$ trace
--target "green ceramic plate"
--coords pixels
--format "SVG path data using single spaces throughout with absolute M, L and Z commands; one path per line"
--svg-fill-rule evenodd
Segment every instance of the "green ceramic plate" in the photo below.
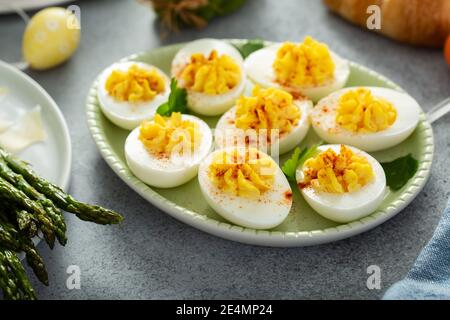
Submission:
M 211 209 L 203 198 L 196 178 L 181 187 L 169 189 L 151 188 L 140 181 L 129 171 L 124 158 L 124 143 L 128 132 L 115 126 L 102 115 L 96 96 L 97 81 L 90 90 L 86 108 L 88 123 L 92 135 L 103 157 L 117 175 L 135 191 L 154 205 L 176 218 L 199 229 L 230 240 L 259 245 L 286 247 L 312 245 L 334 241 L 349 237 L 373 228 L 392 217 L 408 205 L 423 188 L 428 178 L 433 156 L 433 138 L 431 126 L 422 114 L 420 123 L 414 133 L 403 143 L 393 148 L 371 154 L 380 161 L 389 161 L 409 153 L 419 160 L 419 168 L 416 174 L 401 190 L 388 193 L 379 209 L 368 217 L 346 224 L 340 224 L 323 218 L 309 207 L 300 194 L 296 186 L 292 185 L 294 192 L 294 203 L 288 218 L 279 226 L 271 230 L 263 231 L 240 227 L 229 223 Z M 402 90 L 399 86 L 377 73 L 362 66 L 351 62 L 351 73 L 347 86 L 379 86 Z M 155 65 L 170 74 L 171 60 L 183 44 L 158 48 L 148 52 L 133 55 L 122 60 L 141 61 Z M 311 129 L 301 146 L 310 145 L 320 140 Z M 218 118 L 203 118 L 213 128 Z M 241 45 L 244 40 L 229 40 L 236 45 Z M 280 164 L 291 155 L 287 154 L 280 159 Z

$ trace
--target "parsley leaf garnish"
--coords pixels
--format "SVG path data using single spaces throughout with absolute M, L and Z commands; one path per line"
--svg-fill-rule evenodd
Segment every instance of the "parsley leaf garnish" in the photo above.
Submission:
M 283 164 L 282 169 L 283 172 L 289 181 L 296 181 L 296 169 L 297 169 L 300 156 L 305 150 L 306 148 L 301 151 L 299 147 L 297 147 L 294 151 L 294 152 L 290 159 L 289 159 Z
M 311 157 L 316 151 L 319 146 L 323 144 L 323 142 L 320 142 L 309 148 L 304 148 L 301 150 L 298 146 L 294 151 L 290 159 L 286 160 L 282 167 L 283 172 L 289 181 L 296 182 L 296 171 L 299 165 L 303 163 L 307 159 Z
M 390 162 L 382 163 L 381 164 L 386 174 L 387 184 L 391 189 L 395 191 L 400 189 L 414 176 L 418 169 L 418 161 L 411 154 L 407 154 L 409 155 L 394 160 Z
M 186 113 L 187 109 L 187 94 L 186 90 L 177 86 L 177 79 L 172 78 L 170 86 L 171 90 L 168 101 L 164 103 L 159 106 L 156 112 L 163 116 L 170 116 L 174 112 Z
M 265 47 L 264 42 L 263 40 L 259 39 L 252 39 L 254 40 L 249 40 L 244 44 L 240 46 L 237 46 L 237 48 L 240 52 L 243 57 L 244 58 L 248 57 L 253 52 Z

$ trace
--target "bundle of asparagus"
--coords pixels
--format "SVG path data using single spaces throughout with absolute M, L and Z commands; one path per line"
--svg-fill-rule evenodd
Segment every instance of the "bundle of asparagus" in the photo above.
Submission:
M 103 225 L 120 223 L 123 217 L 115 212 L 104 208 L 79 202 L 59 188 L 39 176 L 24 162 L 16 158 L 0 148 L 0 287 L 5 299 L 36 299 L 36 294 L 28 279 L 25 271 L 17 255 L 20 251 L 25 253 L 26 261 L 41 282 L 48 286 L 48 277 L 44 262 L 33 244 L 32 239 L 42 233 L 44 240 L 53 249 L 56 239 L 63 247 L 67 242 L 65 221 L 61 209 L 72 213 L 82 220 L 88 221 Z

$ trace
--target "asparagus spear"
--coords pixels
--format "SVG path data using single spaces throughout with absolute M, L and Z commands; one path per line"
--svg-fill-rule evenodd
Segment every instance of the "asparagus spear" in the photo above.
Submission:
M 32 269 L 37 278 L 44 284 L 47 286 L 49 285 L 48 278 L 48 274 L 44 262 L 42 258 L 37 251 L 31 239 L 27 238 L 21 238 L 21 248 L 26 256 L 26 260 L 28 264 Z
M 9 168 L 6 162 L 2 159 L 0 159 L 0 176 L 13 185 L 18 189 L 24 192 L 30 199 L 35 201 L 39 203 L 44 209 L 48 216 L 52 221 L 55 227 L 55 233 L 57 237 L 60 244 L 64 245 L 67 243 L 66 230 L 66 225 L 62 214 L 60 209 L 55 206 L 52 201 L 47 198 L 30 185 L 28 183 L 21 175 L 17 174 Z
M 31 223 L 32 223 L 33 216 L 26 211 L 24 210 L 18 210 L 20 211 L 16 211 L 16 218 L 18 226 L 21 231 L 25 230 L 29 228 Z
M 10 274 L 8 264 L 6 257 L 0 249 L 0 288 L 3 291 L 4 299 L 13 300 L 20 299 L 21 297 L 17 283 L 17 278 Z
M 24 210 L 17 210 L 16 213 L 16 219 L 18 227 L 20 232 L 25 235 L 29 238 L 32 238 L 36 236 L 38 231 L 37 228 L 37 222 L 33 215 L 28 212 Z
M 0 248 L 6 248 L 10 250 L 16 251 L 20 250 L 20 244 L 18 240 L 17 239 L 18 233 L 13 227 L 12 229 L 10 225 L 7 221 L 7 217 L 6 213 L 2 210 L 0 210 Z
M 25 210 L 18 208 L 15 204 L 1 198 L 0 199 L 1 204 L 0 207 L 0 221 L 3 215 L 4 221 L 12 223 L 15 227 L 17 231 L 26 236 L 30 238 L 37 236 L 39 223 L 36 219 L 33 214 Z
M 35 274 L 40 281 L 46 285 L 48 285 L 48 275 L 42 257 L 38 253 L 31 239 L 24 235 L 16 231 L 14 226 L 3 219 L 0 219 L 0 231 L 3 230 L 4 234 L 8 236 L 8 239 L 12 239 L 11 243 L 9 243 L 3 239 L 1 237 L 2 232 L 0 232 L 0 246 L 6 247 L 9 249 L 17 252 L 22 251 L 25 253 L 28 265 L 32 268 Z
M 16 254 L 8 250 L 3 251 L 3 253 L 6 257 L 10 268 L 18 280 L 18 286 L 21 290 L 23 294 L 22 298 L 29 299 L 36 299 L 35 292 L 31 285 L 24 269 L 19 259 Z
M 15 230 L 12 232 L 7 228 L 6 228 L 4 224 L 0 222 L 0 246 L 7 248 L 14 251 L 19 251 L 21 246 L 18 240 L 17 239 L 17 233 Z
M 52 222 L 47 216 L 45 211 L 41 205 L 33 201 L 24 193 L 16 188 L 11 184 L 7 181 L 0 177 L 0 193 L 3 197 L 10 201 L 15 203 L 28 211 L 33 213 L 36 218 L 41 224 L 40 229 L 41 229 L 45 239 L 51 249 L 54 247 L 55 235 L 54 230 L 55 228 Z
M 11 169 L 18 174 L 22 175 L 28 183 L 41 193 L 51 200 L 59 207 L 69 212 L 76 214 L 81 220 L 90 221 L 100 224 L 115 224 L 119 223 L 123 220 L 122 216 L 115 212 L 101 207 L 87 204 L 77 201 L 71 196 L 67 194 L 57 186 L 52 184 L 40 177 L 24 162 L 17 159 L 0 149 L 0 157 L 3 158 Z
M 8 250 L 0 250 L 0 276 L 1 280 L 0 285 L 4 293 L 6 299 L 28 299 L 32 300 L 36 299 L 35 293 L 26 275 L 25 271 L 18 258 L 16 254 Z

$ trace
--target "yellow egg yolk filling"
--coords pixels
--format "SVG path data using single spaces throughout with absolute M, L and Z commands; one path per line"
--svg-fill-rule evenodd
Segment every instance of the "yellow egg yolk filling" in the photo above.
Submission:
M 397 117 L 397 112 L 391 103 L 381 98 L 375 97 L 372 95 L 370 90 L 364 88 L 360 88 L 355 90 L 351 90 L 342 95 L 339 99 L 338 104 L 336 120 L 340 126 L 352 132 L 368 133 L 372 133 L 384 130 L 391 126 L 395 121 Z
M 189 64 L 182 70 L 180 77 L 183 82 L 183 86 L 194 91 L 212 95 L 224 94 L 236 87 L 241 79 L 241 71 L 239 65 L 229 56 L 224 54 L 219 56 L 216 50 L 213 50 L 208 57 L 200 53 L 192 55 Z
M 199 146 L 201 138 L 201 134 L 197 123 L 187 120 L 182 119 L 181 113 L 173 112 L 170 117 L 163 117 L 158 114 L 155 115 L 154 120 L 145 122 L 141 125 L 139 138 L 149 152 L 163 157 L 169 157 L 175 153 L 181 155 L 194 152 L 197 147 Z
M 120 101 L 126 101 L 132 103 L 144 102 L 152 100 L 157 95 L 165 90 L 165 82 L 163 78 L 155 68 L 150 70 L 141 68 L 137 65 L 133 64 L 127 71 L 115 70 L 108 77 L 105 84 L 105 88 L 109 95 Z
M 237 128 L 244 129 L 256 129 L 279 130 L 279 134 L 289 133 L 297 125 L 301 115 L 299 108 L 293 103 L 293 96 L 286 91 L 274 88 L 262 89 L 256 85 L 250 97 L 241 96 L 237 102 L 235 124 Z
M 270 157 L 261 155 L 255 148 L 249 148 L 244 154 L 234 150 L 230 152 L 224 151 L 215 154 L 212 162 L 209 167 L 209 171 L 208 175 L 213 184 L 220 189 L 230 194 L 247 198 L 257 198 L 266 191 L 271 189 L 274 183 L 274 179 L 276 171 L 276 165 Z
M 373 169 L 365 157 L 359 156 L 354 154 L 351 149 L 341 144 L 339 155 L 331 149 L 326 150 L 315 157 L 309 159 L 305 162 L 303 171 L 305 180 L 301 183 L 301 187 L 312 186 L 315 190 L 330 193 L 340 193 L 353 192 L 358 190 L 374 179 Z
M 273 67 L 277 81 L 283 85 L 298 86 L 314 86 L 323 84 L 330 80 L 334 77 L 335 65 L 329 50 L 326 44 L 318 42 L 311 37 L 306 36 L 303 43 L 297 44 L 289 42 L 284 43 L 278 50 L 276 56 Z

